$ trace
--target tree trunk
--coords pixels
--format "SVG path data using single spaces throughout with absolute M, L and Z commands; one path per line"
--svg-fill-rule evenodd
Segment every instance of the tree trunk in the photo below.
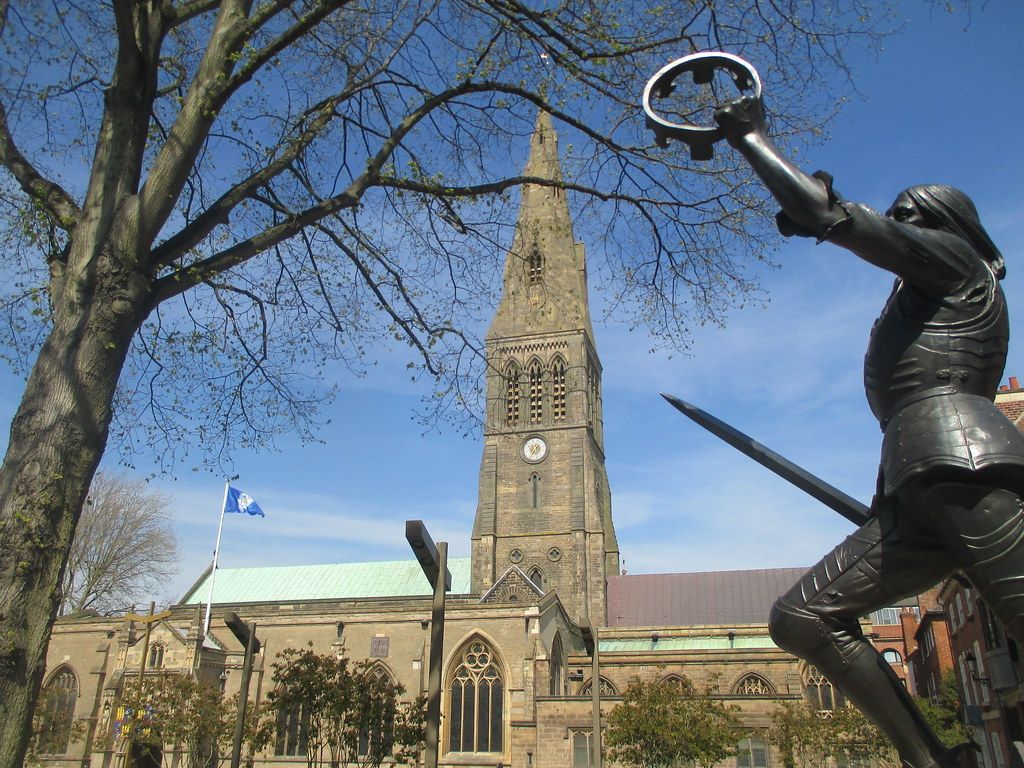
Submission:
M 133 336 L 148 312 L 149 281 L 124 266 L 126 261 L 112 257 L 109 244 L 98 255 L 80 260 L 78 274 L 68 274 L 50 334 L 40 351 L 11 427 L 9 446 L 0 471 L 0 768 L 20 768 L 30 735 L 32 716 L 45 668 L 47 644 L 61 599 L 60 586 L 77 520 L 92 479 L 106 445 L 115 390 Z

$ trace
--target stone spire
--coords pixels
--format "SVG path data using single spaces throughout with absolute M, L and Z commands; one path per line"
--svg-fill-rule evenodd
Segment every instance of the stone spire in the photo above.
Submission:
M 519 216 L 514 237 L 505 265 L 503 295 L 489 330 L 488 338 L 509 338 L 564 331 L 581 330 L 594 340 L 588 306 L 584 244 L 575 242 L 565 191 L 561 188 L 539 184 L 526 184 L 522 186 Z M 531 141 L 530 154 L 523 173 L 527 176 L 561 182 L 563 178 L 558 149 L 558 140 L 548 113 L 540 111 Z

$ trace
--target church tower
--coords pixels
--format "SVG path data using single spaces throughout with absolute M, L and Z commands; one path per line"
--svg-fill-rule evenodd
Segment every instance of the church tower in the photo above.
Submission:
M 518 222 L 505 265 L 503 295 L 487 335 L 487 399 L 477 512 L 472 537 L 472 590 L 482 594 L 514 564 L 546 592 L 555 590 L 575 622 L 605 623 L 606 577 L 618 574 L 619 552 L 611 517 L 610 492 L 604 462 L 600 367 L 589 314 L 584 246 L 575 241 L 564 189 L 526 183 L 522 189 Z M 562 181 L 557 139 L 548 113 L 539 113 L 524 175 Z

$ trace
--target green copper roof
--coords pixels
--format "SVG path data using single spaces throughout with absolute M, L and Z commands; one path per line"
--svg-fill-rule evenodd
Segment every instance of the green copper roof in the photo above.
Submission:
M 662 637 L 655 641 L 648 637 L 643 638 L 601 639 L 599 647 L 601 653 L 630 652 L 680 651 L 697 650 L 721 650 L 772 649 L 777 648 L 769 636 L 747 636 L 739 635 L 731 641 L 725 636 L 706 636 Z
M 428 596 L 433 592 L 417 560 L 336 564 L 218 569 L 215 581 L 213 603 L 218 604 L 231 604 L 265 602 L 300 602 L 318 600 Z M 470 558 L 450 558 L 447 565 L 452 575 L 452 594 L 468 594 L 470 590 Z M 209 591 L 209 575 L 181 600 L 184 606 L 206 603 Z

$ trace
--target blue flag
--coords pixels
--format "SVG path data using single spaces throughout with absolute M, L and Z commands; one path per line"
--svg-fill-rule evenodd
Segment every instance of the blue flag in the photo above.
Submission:
M 253 516 L 265 517 L 265 513 L 255 501 L 247 494 L 233 487 L 229 486 L 224 509 L 225 513 L 246 513 Z

